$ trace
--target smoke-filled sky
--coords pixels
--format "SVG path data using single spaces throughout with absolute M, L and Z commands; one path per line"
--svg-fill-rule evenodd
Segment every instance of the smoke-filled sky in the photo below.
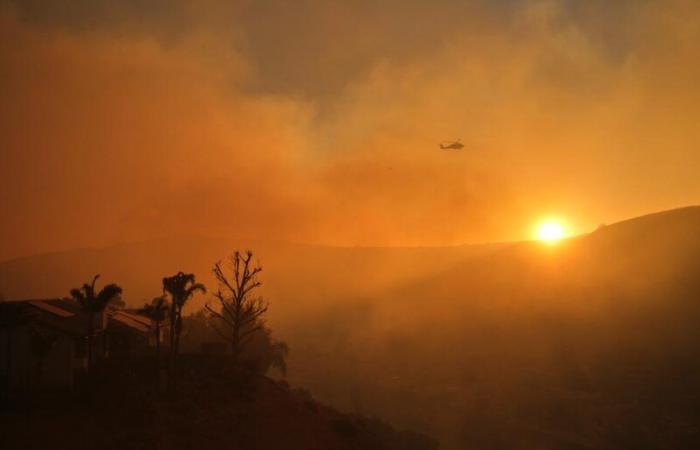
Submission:
M 345 245 L 438 245 L 528 238 L 533 221 L 555 213 L 580 232 L 629 216 L 695 203 L 700 199 L 700 85 L 700 3 L 692 0 L 496 0 L 217 1 L 155 0 L 0 0 L 0 259 L 39 252 L 185 234 L 240 237 Z M 439 150 L 438 143 L 460 138 L 466 147 L 457 153 Z

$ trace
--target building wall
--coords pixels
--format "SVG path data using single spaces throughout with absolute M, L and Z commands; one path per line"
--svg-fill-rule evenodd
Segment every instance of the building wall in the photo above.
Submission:
M 75 351 L 75 346 L 73 338 L 66 336 L 62 336 L 56 343 L 45 359 L 43 365 L 43 371 L 40 383 L 47 387 L 56 388 L 73 387 L 73 367 Z
M 40 358 L 32 348 L 29 327 L 25 326 L 9 331 L 0 329 L 0 378 L 4 381 L 7 375 L 8 353 L 8 337 L 12 346 L 9 351 L 10 361 L 10 392 L 31 392 L 46 389 L 68 389 L 73 387 L 75 348 L 74 339 L 66 335 L 60 335 L 54 345 L 44 358 Z

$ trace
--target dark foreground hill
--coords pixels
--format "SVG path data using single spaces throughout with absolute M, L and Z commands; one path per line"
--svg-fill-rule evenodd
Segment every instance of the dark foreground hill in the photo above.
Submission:
M 153 361 L 116 363 L 101 367 L 95 374 L 94 386 L 86 393 L 38 398 L 33 404 L 21 403 L 21 408 L 0 414 L 0 445 L 3 449 L 104 450 L 146 449 L 173 450 L 333 450 L 375 449 L 380 450 L 436 450 L 437 442 L 425 436 L 410 432 L 399 432 L 379 420 L 356 415 L 343 414 L 314 400 L 305 390 L 290 389 L 288 385 L 263 376 L 232 370 L 222 361 L 199 357 L 185 357 L 181 363 L 182 375 L 176 396 L 157 394 L 152 384 L 143 383 L 140 374 Z

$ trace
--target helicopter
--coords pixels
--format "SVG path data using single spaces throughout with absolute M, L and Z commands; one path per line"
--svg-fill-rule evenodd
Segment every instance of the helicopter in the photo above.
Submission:
M 444 150 L 454 149 L 455 150 L 459 150 L 461 149 L 465 146 L 462 144 L 460 139 L 455 140 L 457 141 L 451 141 L 445 142 L 440 144 L 440 148 Z

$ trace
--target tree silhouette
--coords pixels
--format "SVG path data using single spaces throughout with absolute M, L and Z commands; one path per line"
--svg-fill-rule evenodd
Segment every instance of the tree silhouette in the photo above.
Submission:
M 148 317 L 153 323 L 156 342 L 156 352 L 155 354 L 156 368 L 158 384 L 160 384 L 161 351 L 161 335 L 162 325 L 168 316 L 169 309 L 170 307 L 165 296 L 160 296 L 153 299 L 150 304 L 146 304 L 138 311 Z
M 90 284 L 85 283 L 81 288 L 75 288 L 70 291 L 70 295 L 78 302 L 81 308 L 88 315 L 87 332 L 87 369 L 89 373 L 92 366 L 92 362 L 93 352 L 92 353 L 93 339 L 96 332 L 101 331 L 101 325 L 95 328 L 95 318 L 100 316 L 110 303 L 119 300 L 122 293 L 122 288 L 115 284 L 108 284 L 103 289 L 98 292 L 95 291 L 95 284 L 100 275 L 95 276 Z
M 256 277 L 263 269 L 259 266 L 253 267 L 252 260 L 253 255 L 251 251 L 247 251 L 244 255 L 237 251 L 230 257 L 228 270 L 231 274 L 226 274 L 221 260 L 215 264 L 213 271 L 219 285 L 218 289 L 214 296 L 220 305 L 221 309 L 217 310 L 208 305 L 204 305 L 214 317 L 220 320 L 227 329 L 226 332 L 215 328 L 230 345 L 233 357 L 235 363 L 239 363 L 241 354 L 246 345 L 255 332 L 261 330 L 263 326 L 262 316 L 268 309 L 267 303 L 261 297 L 253 295 L 254 290 L 262 284 Z
M 182 272 L 178 273 L 170 277 L 163 278 L 163 292 L 170 296 L 170 310 L 169 314 L 170 328 L 168 368 L 169 373 L 168 382 L 168 386 L 171 391 L 174 389 L 174 373 L 176 369 L 177 358 L 182 325 L 182 309 L 188 300 L 197 292 L 205 293 L 206 289 L 204 285 L 200 283 L 196 283 L 194 274 L 186 274 Z
M 286 342 L 277 340 L 272 337 L 272 332 L 269 327 L 264 325 L 259 329 L 251 334 L 243 353 L 242 358 L 247 366 L 259 373 L 263 374 L 267 373 L 270 369 L 276 369 L 285 377 L 287 372 L 286 358 L 289 353 L 289 347 Z
M 283 341 L 273 341 L 271 347 L 272 348 L 270 365 L 280 371 L 285 377 L 287 373 L 287 367 L 286 358 L 289 353 L 289 346 Z

